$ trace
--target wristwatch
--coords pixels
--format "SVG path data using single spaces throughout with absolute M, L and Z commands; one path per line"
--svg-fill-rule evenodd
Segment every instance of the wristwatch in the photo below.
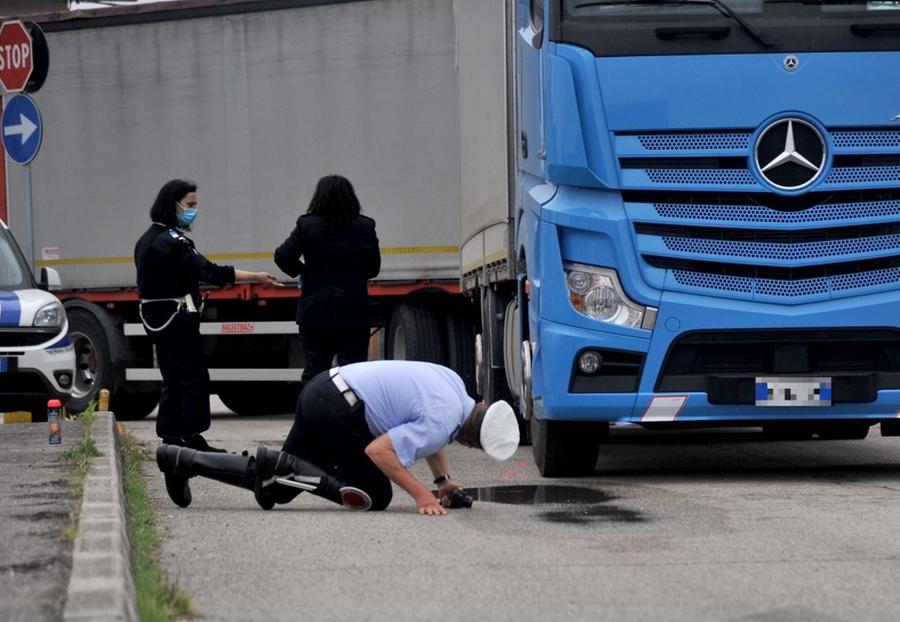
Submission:
M 433 484 L 438 485 L 442 484 L 450 479 L 448 474 L 445 474 L 433 480 Z

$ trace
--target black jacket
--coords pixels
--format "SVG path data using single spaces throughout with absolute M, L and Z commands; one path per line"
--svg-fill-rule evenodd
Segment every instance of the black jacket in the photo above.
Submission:
M 135 245 L 134 258 L 137 271 L 137 284 L 141 299 L 157 299 L 181 297 L 187 294 L 193 295 L 196 304 L 200 303 L 199 283 L 204 282 L 216 285 L 232 284 L 236 278 L 233 266 L 220 266 L 208 260 L 197 251 L 193 242 L 178 230 L 169 228 L 164 225 L 153 223 Z M 171 305 L 158 305 L 167 308 L 171 312 Z
M 345 329 L 361 329 L 370 327 L 367 281 L 379 273 L 381 260 L 374 219 L 360 215 L 347 227 L 337 231 L 328 229 L 320 217 L 308 214 L 299 217 L 292 233 L 275 251 L 274 261 L 287 275 L 302 277 L 302 295 L 298 306 L 297 323 L 308 328 Z

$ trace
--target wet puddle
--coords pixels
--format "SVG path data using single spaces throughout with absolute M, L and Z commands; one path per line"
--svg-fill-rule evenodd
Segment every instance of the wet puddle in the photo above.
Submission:
M 491 487 L 468 488 L 464 491 L 476 501 L 518 505 L 557 506 L 539 513 L 539 518 L 548 522 L 585 525 L 608 522 L 640 523 L 648 520 L 644 515 L 636 511 L 622 508 L 610 503 L 615 497 L 603 491 L 590 488 L 561 485 L 512 485 Z

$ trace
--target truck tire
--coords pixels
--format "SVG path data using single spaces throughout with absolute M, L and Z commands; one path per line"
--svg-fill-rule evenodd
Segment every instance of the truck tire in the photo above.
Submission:
M 811 440 L 816 430 L 809 423 L 803 422 L 773 422 L 762 426 L 765 437 L 770 440 L 781 441 L 792 441 Z
M 818 435 L 821 440 L 861 440 L 866 438 L 869 432 L 870 424 L 866 422 L 846 421 L 837 421 L 833 422 L 827 422 L 819 426 L 818 431 Z
M 448 366 L 459 374 L 465 385 L 468 395 L 475 395 L 477 390 L 476 385 L 475 348 L 474 341 L 474 324 L 464 307 L 453 307 L 446 316 L 447 350 Z
M 386 353 L 388 360 L 411 360 L 431 362 L 443 365 L 447 364 L 446 350 L 437 314 L 429 308 L 421 304 L 403 303 L 394 309 L 390 320 L 387 338 Z
M 532 417 L 531 424 L 532 450 L 536 464 L 542 476 L 549 477 L 583 476 L 595 473 L 600 443 L 609 435 L 609 427 L 607 423 L 554 421 Z
M 219 397 L 226 407 L 241 416 L 258 416 L 294 413 L 299 392 L 299 383 L 290 383 L 286 385 L 281 383 L 239 383 L 233 388 L 223 388 L 218 391 Z
M 159 391 L 133 392 L 124 388 L 121 374 L 117 374 L 115 367 L 112 362 L 110 342 L 115 336 L 108 334 L 108 330 L 96 315 L 86 308 L 77 307 L 68 309 L 69 333 L 75 350 L 76 368 L 72 396 L 67 405 L 68 410 L 74 413 L 83 412 L 97 396 L 101 388 L 110 389 L 110 407 L 118 420 L 136 420 L 144 418 L 154 410 L 159 400 Z
M 160 394 L 159 390 L 146 392 L 135 392 L 120 390 L 111 396 L 110 401 L 110 408 L 115 414 L 116 419 L 124 421 L 131 421 L 143 419 L 151 413 L 157 407 L 160 398 Z

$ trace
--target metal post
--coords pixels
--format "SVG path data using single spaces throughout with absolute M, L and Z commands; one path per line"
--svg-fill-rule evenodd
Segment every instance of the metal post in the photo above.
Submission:
M 27 228 L 24 238 L 26 260 L 33 274 L 36 269 L 34 250 L 34 224 L 32 202 L 32 182 L 31 167 L 29 163 L 24 166 L 25 172 L 25 217 L 24 221 Z

